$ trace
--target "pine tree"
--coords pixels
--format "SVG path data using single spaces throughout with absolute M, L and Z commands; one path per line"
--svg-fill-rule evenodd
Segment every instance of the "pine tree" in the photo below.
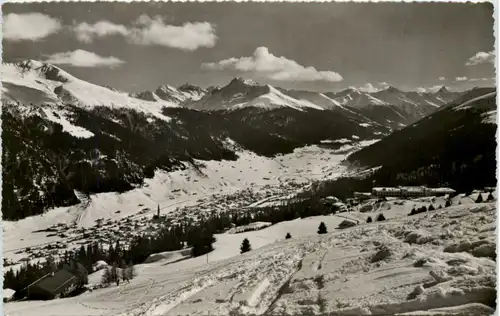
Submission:
M 380 213 L 377 218 L 377 221 L 382 221 L 386 220 L 383 214 L 381 213 Z
M 126 267 L 126 271 L 127 279 L 129 280 L 133 279 L 137 274 L 137 273 L 133 264 L 131 263 L 130 262 L 127 268 Z
M 292 237 L 290 233 L 289 232 L 287 233 L 285 238 L 288 239 L 290 239 Z
M 112 262 L 118 264 L 120 262 L 120 258 L 121 258 L 123 254 L 121 245 L 119 240 L 117 240 L 115 245 L 114 252 L 114 257 L 112 258 Z
M 371 216 L 369 216 L 366 221 L 368 223 L 372 223 L 373 220 L 372 220 Z
M 213 244 L 216 240 L 213 234 L 210 230 L 206 229 L 202 229 L 202 231 L 197 230 L 193 230 L 191 236 L 187 242 L 192 244 L 191 255 L 194 257 L 200 256 L 208 253 L 214 250 Z
M 326 224 L 323 222 L 321 222 L 318 228 L 318 234 L 326 234 L 328 232 L 327 229 Z
M 101 284 L 105 285 L 109 285 L 112 281 L 113 283 L 113 279 L 111 267 L 107 266 L 104 271 L 103 276 L 102 274 Z
M 45 266 L 44 268 L 49 272 L 56 272 L 57 270 L 57 266 L 54 257 L 50 254 L 46 259 Z
M 88 283 L 88 272 L 84 266 L 80 263 L 75 262 L 73 265 L 74 267 L 74 273 L 79 277 L 81 281 L 81 285 L 89 284 Z
M 445 204 L 445 207 L 450 207 L 452 204 L 451 199 L 448 199 Z
M 428 208 L 429 211 L 431 211 L 435 210 L 434 206 L 435 205 L 431 204 L 430 205 Z
M 121 279 L 128 282 L 136 276 L 135 268 L 131 262 L 130 261 L 129 265 L 125 265 L 123 261 L 123 266 L 120 275 Z
M 491 201 L 494 200 L 494 197 L 491 192 L 490 192 L 487 198 L 487 201 Z
M 240 252 L 241 254 L 251 251 L 251 246 L 249 240 L 246 238 L 245 238 L 242 243 L 241 247 L 240 248 Z
M 482 203 L 483 201 L 482 195 L 483 194 L 479 193 L 477 198 L 475 202 L 478 203 Z
M 113 265 L 111 268 L 111 280 L 117 283 L 118 286 L 119 284 L 119 273 L 117 267 Z

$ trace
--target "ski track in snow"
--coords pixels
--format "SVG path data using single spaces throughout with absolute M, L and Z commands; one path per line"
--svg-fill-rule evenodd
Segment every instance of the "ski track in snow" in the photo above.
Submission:
M 260 231 L 238 234 L 240 238 L 231 237 L 232 256 L 223 258 L 230 245 L 217 245 L 209 265 L 205 264 L 205 258 L 194 258 L 166 265 L 162 260 L 148 264 L 137 265 L 138 277 L 127 284 L 96 290 L 77 297 L 44 302 L 15 302 L 5 304 L 6 315 L 15 316 L 45 315 L 50 316 L 112 315 L 125 316 L 228 315 L 232 312 L 236 315 L 302 315 L 305 310 L 319 311 L 318 298 L 327 299 L 322 308 L 326 312 L 341 312 L 353 315 L 371 314 L 376 315 L 392 314 L 484 302 L 494 293 L 496 263 L 490 259 L 476 257 L 466 252 L 443 252 L 452 243 L 495 243 L 495 230 L 483 230 L 495 220 L 495 203 L 487 203 L 482 205 L 470 204 L 459 205 L 409 217 L 403 208 L 400 214 L 384 222 L 365 224 L 336 232 L 333 227 L 342 219 L 330 216 L 283 222 Z M 242 255 L 238 255 L 238 246 L 245 236 L 252 242 L 253 250 Z M 378 253 L 380 244 L 389 248 L 389 256 L 373 263 L 369 260 Z M 425 233 L 429 239 L 410 244 L 407 235 L 412 232 Z M 325 221 L 331 234 L 317 235 L 315 229 L 319 221 Z M 275 236 L 280 241 L 259 245 L 257 236 Z M 416 287 L 424 284 L 424 292 L 413 299 L 406 298 Z M 291 232 L 293 239 L 283 240 L 285 231 Z M 435 279 L 441 275 L 448 276 L 445 280 Z M 424 264 L 416 265 L 420 260 Z M 313 220 L 313 225 L 306 225 Z M 474 308 L 469 314 L 474 315 Z

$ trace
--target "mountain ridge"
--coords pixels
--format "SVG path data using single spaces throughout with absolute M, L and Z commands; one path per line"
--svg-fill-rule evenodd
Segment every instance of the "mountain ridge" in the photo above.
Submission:
M 286 89 L 260 84 L 252 80 L 239 77 L 235 77 L 225 86 L 206 89 L 187 83 L 176 88 L 167 84 L 158 86 L 155 90 L 148 90 L 140 92 L 126 94 L 107 87 L 101 87 L 77 78 L 58 67 L 50 64 L 34 60 L 27 60 L 14 63 L 6 63 L 2 80 L 5 84 L 3 100 L 9 102 L 23 102 L 16 97 L 16 88 L 27 90 L 17 86 L 24 85 L 43 96 L 37 99 L 45 101 L 49 100 L 54 103 L 67 102 L 97 105 L 126 104 L 141 104 L 141 106 L 161 108 L 165 106 L 170 107 L 181 106 L 198 110 L 227 110 L 234 106 L 239 108 L 247 106 L 269 108 L 287 106 L 298 109 L 302 108 L 345 109 L 373 112 L 373 107 L 391 107 L 407 113 L 408 120 L 412 120 L 428 114 L 438 107 L 457 97 L 460 93 L 450 91 L 444 86 L 434 93 L 430 92 L 420 93 L 413 91 L 405 92 L 391 85 L 386 89 L 375 92 L 363 92 L 353 87 L 337 92 L 319 92 Z M 39 78 L 32 78 L 32 84 L 22 83 L 30 76 L 23 76 L 30 71 L 34 72 Z M 40 78 L 44 79 L 49 83 L 44 82 L 45 87 L 40 87 Z M 96 95 L 92 99 L 89 95 Z
M 370 168 L 383 166 L 378 171 L 378 181 L 382 186 L 404 181 L 415 184 L 424 182 L 435 185 L 451 186 L 457 189 L 468 189 L 487 186 L 494 186 L 496 182 L 495 174 L 490 172 L 496 168 L 495 156 L 490 153 L 495 152 L 496 144 L 496 88 L 478 88 L 470 91 L 437 111 L 405 128 L 395 132 L 378 142 L 350 155 L 347 160 L 352 164 Z
M 238 156 L 238 150 L 226 144 L 229 138 L 239 147 L 259 155 L 273 157 L 309 145 L 322 145 L 322 141 L 349 140 L 353 142 L 380 138 L 417 121 L 426 115 L 424 111 L 408 113 L 395 105 L 387 104 L 359 109 L 341 104 L 327 94 L 279 89 L 240 78 L 233 79 L 228 85 L 208 91 L 198 100 L 191 99 L 194 105 L 226 102 L 227 107 L 203 111 L 197 108 L 166 101 L 146 101 L 133 98 L 127 94 L 85 82 L 54 66 L 34 61 L 26 61 L 4 67 L 2 79 L 3 121 L 3 161 L 4 197 L 2 201 L 5 219 L 16 219 L 42 213 L 49 208 L 79 203 L 75 191 L 91 194 L 103 192 L 124 192 L 140 185 L 158 169 L 168 171 L 185 167 L 185 163 L 193 164 L 195 160 L 235 160 Z M 178 88 L 163 86 L 164 90 L 183 94 L 198 95 L 201 90 L 194 86 L 184 85 Z M 141 96 L 156 100 L 155 92 Z M 363 94 L 355 89 L 348 93 Z

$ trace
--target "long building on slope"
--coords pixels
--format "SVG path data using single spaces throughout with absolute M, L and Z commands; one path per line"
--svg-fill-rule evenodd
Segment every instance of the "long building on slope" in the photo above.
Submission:
M 431 196 L 442 196 L 448 194 L 454 194 L 456 191 L 450 188 L 428 188 L 425 186 L 400 186 L 398 187 L 376 187 L 372 188 L 372 195 L 379 197 L 394 197 L 413 198 Z

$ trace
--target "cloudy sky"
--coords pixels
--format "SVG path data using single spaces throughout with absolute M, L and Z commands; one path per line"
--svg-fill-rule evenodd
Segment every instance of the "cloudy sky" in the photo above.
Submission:
M 323 91 L 336 91 L 351 86 L 372 90 L 390 85 L 409 90 L 429 90 L 437 86 L 444 85 L 457 89 L 494 85 L 494 63 L 493 8 L 492 4 L 425 3 L 318 3 L 314 4 L 270 3 L 39 3 L 20 4 L 8 3 L 3 5 L 3 61 L 8 62 L 26 59 L 43 60 L 57 65 L 81 79 L 131 92 L 155 89 L 158 85 L 167 84 L 177 86 L 187 82 L 205 87 L 211 85 L 223 85 L 236 75 L 287 88 Z

